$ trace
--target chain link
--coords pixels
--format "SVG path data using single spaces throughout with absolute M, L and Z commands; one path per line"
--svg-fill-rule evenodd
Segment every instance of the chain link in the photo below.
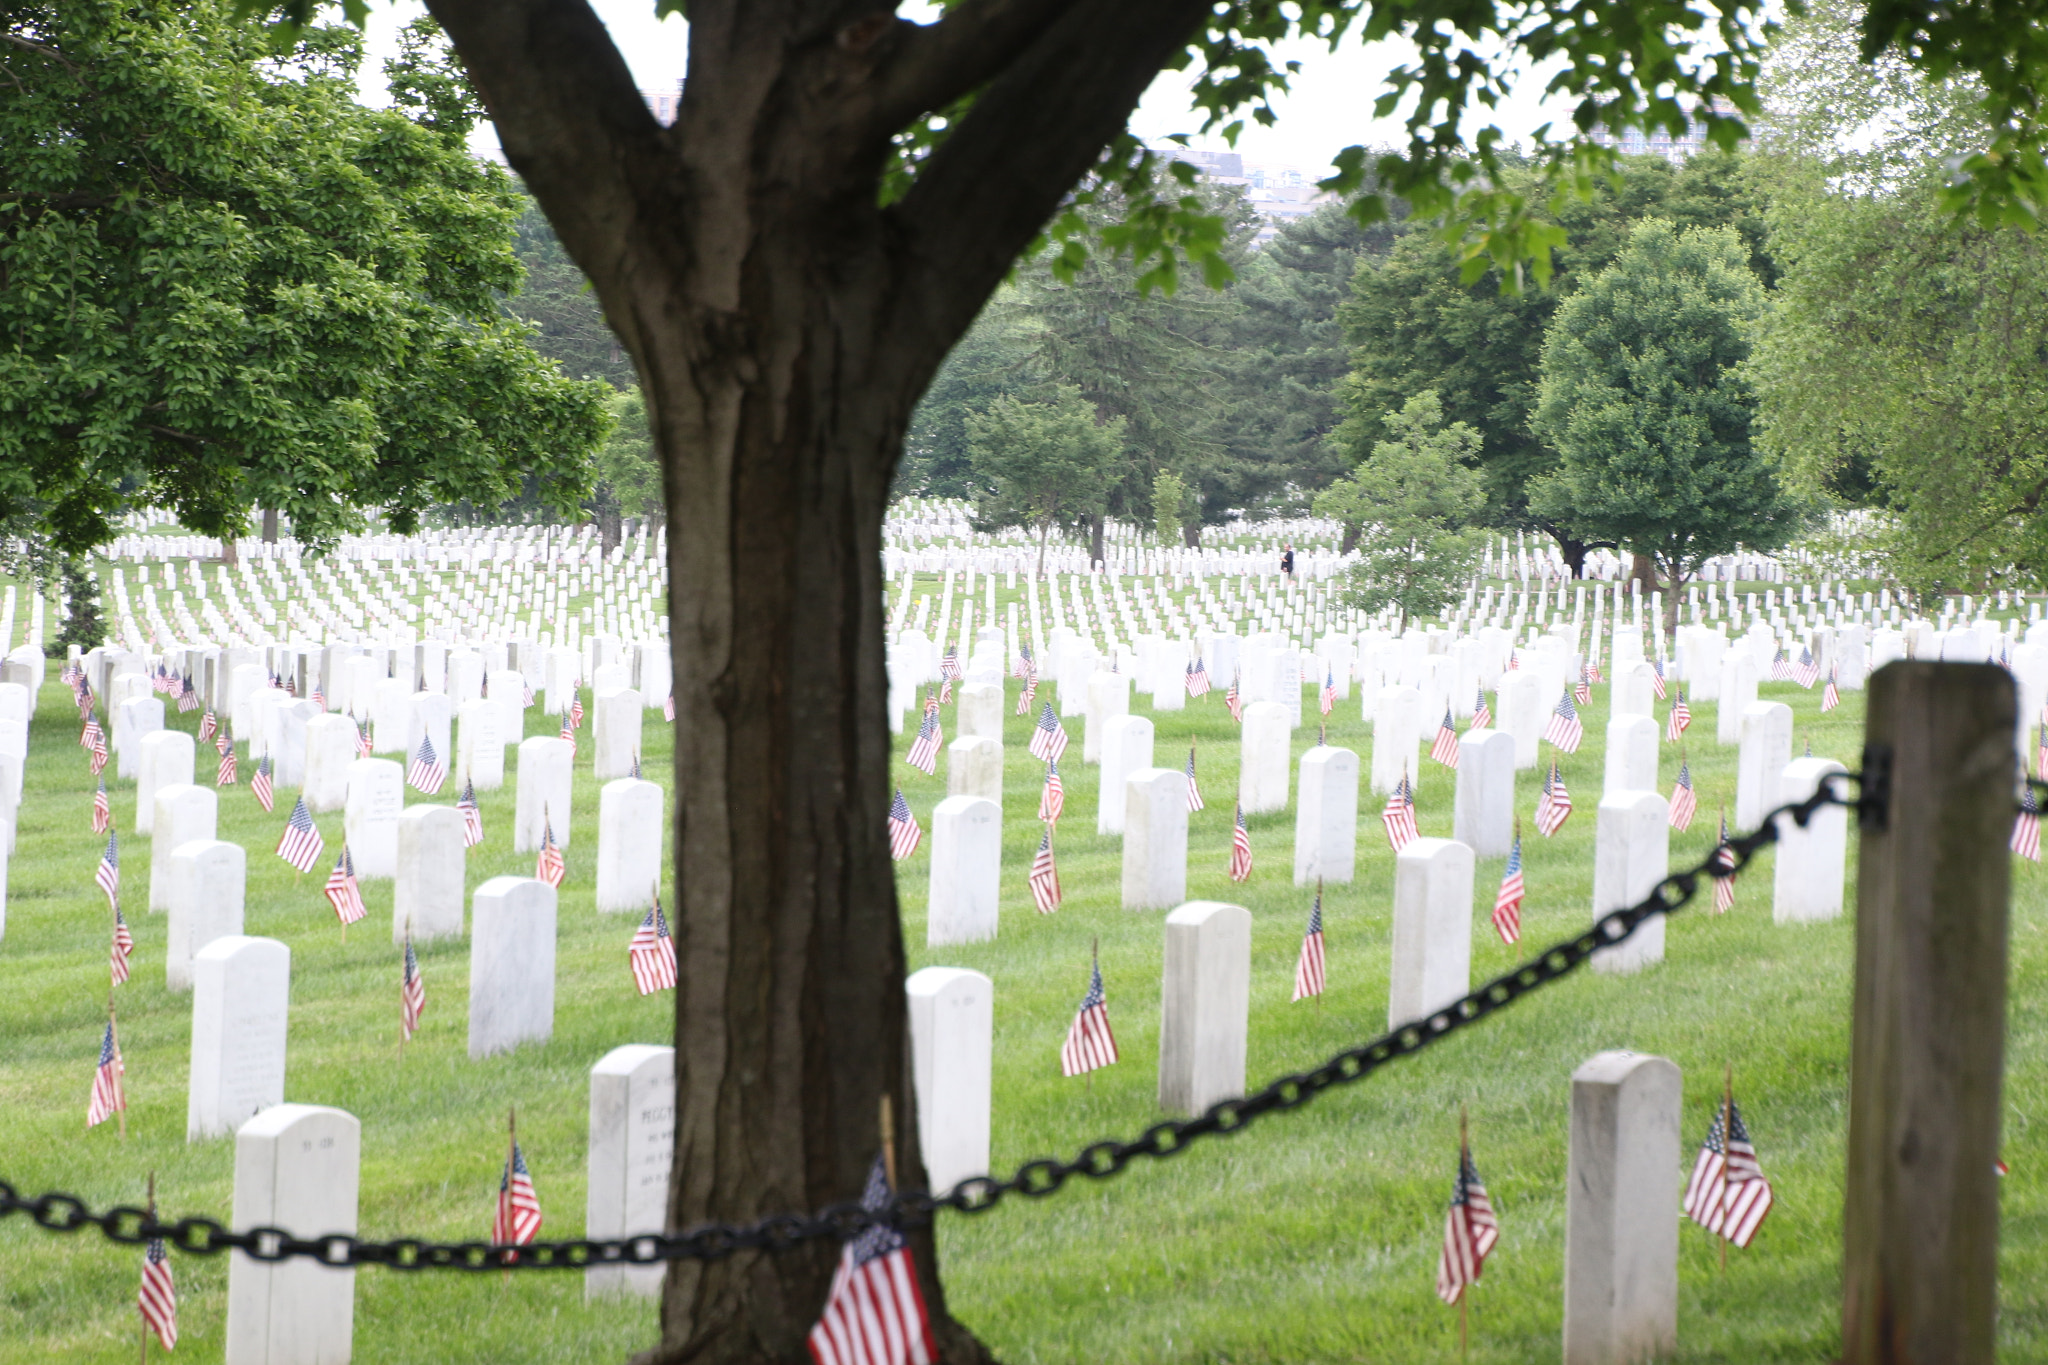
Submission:
M 1778 837 L 1781 816 L 1803 828 L 1823 806 L 1842 805 L 1858 810 L 1864 828 L 1882 828 L 1889 797 L 1889 752 L 1875 745 L 1865 749 L 1863 773 L 1829 775 L 1807 799 L 1777 808 L 1755 831 L 1727 840 L 1693 868 L 1665 877 L 1639 904 L 1603 915 L 1587 932 L 1558 943 L 1443 1009 L 1337 1054 L 1312 1070 L 1281 1076 L 1253 1094 L 1219 1102 L 1197 1117 L 1156 1122 L 1128 1143 L 1109 1138 L 1085 1146 L 1068 1162 L 1044 1157 L 1023 1163 L 1008 1179 L 974 1176 L 942 1194 L 903 1192 L 872 1212 L 853 1202 L 832 1205 L 812 1215 L 785 1214 L 742 1225 L 712 1224 L 684 1232 L 605 1241 L 578 1239 L 505 1247 L 483 1242 L 430 1243 L 408 1238 L 379 1243 L 338 1234 L 304 1239 L 270 1226 L 235 1232 L 213 1219 L 194 1217 L 165 1222 L 132 1205 L 96 1213 L 74 1196 L 56 1192 L 28 1198 L 0 1179 L 0 1218 L 25 1212 L 37 1226 L 59 1233 L 95 1226 L 110 1241 L 135 1246 L 157 1238 L 190 1255 L 211 1256 L 233 1249 L 265 1263 L 305 1256 L 333 1266 L 382 1266 L 396 1270 L 578 1269 L 593 1266 L 720 1258 L 744 1251 L 780 1252 L 817 1239 L 847 1240 L 873 1224 L 922 1227 L 942 1208 L 970 1214 L 986 1212 L 1011 1195 L 1040 1199 L 1057 1193 L 1075 1176 L 1098 1181 L 1116 1176 L 1140 1158 L 1161 1159 L 1177 1155 L 1202 1138 L 1236 1133 L 1267 1114 L 1301 1108 L 1326 1090 L 1363 1079 L 1391 1062 L 1420 1052 L 1578 969 L 1601 950 L 1619 945 L 1652 916 L 1677 912 L 1693 899 L 1705 878 L 1736 875 Z M 1862 800 L 1851 801 L 1836 789 L 1844 779 L 1862 784 Z

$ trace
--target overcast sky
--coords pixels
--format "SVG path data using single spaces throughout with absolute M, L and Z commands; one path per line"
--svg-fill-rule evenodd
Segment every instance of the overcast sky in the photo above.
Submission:
M 1375 121 L 1370 110 L 1386 72 L 1409 54 L 1405 46 L 1385 42 L 1369 49 L 1353 38 L 1334 54 L 1321 42 L 1284 45 L 1275 55 L 1304 65 L 1291 94 L 1275 105 L 1280 121 L 1271 130 L 1248 125 L 1237 148 L 1257 163 L 1288 165 L 1320 174 L 1339 150 L 1352 144 L 1393 144 L 1403 136 L 1399 120 Z M 642 89 L 674 89 L 686 66 L 686 24 L 679 18 L 656 21 L 653 0 L 594 0 L 594 7 L 610 29 Z M 1194 133 L 1201 123 L 1187 96 L 1193 73 L 1165 72 L 1155 81 L 1133 119 L 1133 131 L 1151 143 L 1176 133 Z M 365 74 L 365 99 L 381 102 L 381 59 L 393 50 L 395 30 L 423 9 L 415 0 L 373 5 L 368 37 L 371 59 Z M 1566 123 L 1568 106 L 1544 107 L 1535 96 L 1542 77 L 1523 80 L 1524 90 L 1491 115 L 1510 139 L 1523 139 L 1544 122 Z M 928 12 L 910 2 L 900 12 L 919 19 Z M 1220 137 L 1196 140 L 1197 147 L 1224 148 Z M 494 147 L 496 141 L 483 134 L 483 146 Z

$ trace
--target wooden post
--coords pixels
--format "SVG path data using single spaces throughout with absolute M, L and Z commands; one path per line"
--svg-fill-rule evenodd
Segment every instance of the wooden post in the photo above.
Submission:
M 1992 1365 L 1997 1302 L 1998 1201 L 1995 1179 L 2007 989 L 2009 841 L 2016 813 L 2015 690 L 2011 676 L 1995 665 L 1901 661 L 1880 669 L 1870 680 L 1863 794 L 1882 803 L 1861 820 L 1844 1236 L 1843 1365 Z

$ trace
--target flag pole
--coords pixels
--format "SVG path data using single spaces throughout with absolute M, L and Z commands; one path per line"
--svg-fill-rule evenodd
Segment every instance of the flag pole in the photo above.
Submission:
M 1315 1011 L 1320 1017 L 1322 992 L 1318 991 L 1313 998 Z M 1316 896 L 1318 905 L 1323 895 L 1323 878 L 1318 876 Z
M 880 1097 L 879 1110 L 879 1124 L 884 1164 L 885 1176 L 892 1194 L 898 1185 L 892 1096 L 885 1090 Z
M 120 1137 L 125 1143 L 126 1133 L 125 1114 L 126 1104 L 124 1076 L 125 1067 L 120 1048 L 113 990 L 110 986 L 107 1010 L 110 1030 L 114 1046 L 115 1085 L 118 1103 L 116 1109 Z
M 1093 972 L 1099 972 L 1099 936 L 1091 936 L 1091 964 Z M 1092 1075 L 1095 1068 L 1091 1066 L 1089 1070 L 1084 1073 L 1084 1095 L 1092 1096 Z
M 144 1316 L 140 1325 L 140 1359 L 143 1365 L 147 1365 L 149 1329 L 148 1317 Z M 148 1188 L 147 1205 L 149 1219 L 154 1220 L 156 1210 L 154 1170 L 150 1170 L 148 1177 Z
M 1471 1285 L 1467 1283 L 1459 1287 L 1459 1330 L 1461 1362 L 1467 1359 L 1469 1346 L 1468 1310 Z M 1460 1180 L 1469 1154 L 1469 1134 L 1467 1108 L 1465 1103 L 1461 1101 L 1460 1108 Z
M 508 1107 L 508 1145 L 505 1169 L 499 1197 L 501 1211 L 510 1198 L 510 1175 L 513 1168 L 517 1148 L 516 1131 L 516 1104 Z M 510 1269 L 515 1253 L 505 1253 L 501 1283 L 501 1295 L 509 1289 Z M 509 1235 L 513 1235 L 509 1226 L 509 1219 L 506 1230 Z
M 1728 1185 L 1727 1176 L 1727 1163 L 1732 1141 L 1731 1119 L 1732 1111 L 1732 1060 L 1724 1064 L 1724 1093 L 1722 1111 L 1723 1157 L 1722 1192 L 1722 1207 L 1719 1211 L 1723 1221 L 1719 1254 L 1719 1272 L 1725 1277 L 1727 1263 L 1727 1251 L 1730 1231 L 1726 1223 Z

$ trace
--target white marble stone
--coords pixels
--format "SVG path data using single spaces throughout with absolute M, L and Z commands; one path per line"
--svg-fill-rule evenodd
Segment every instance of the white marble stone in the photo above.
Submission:
M 551 1036 L 554 1016 L 557 903 L 555 887 L 531 877 L 501 876 L 488 880 L 474 892 L 472 911 L 468 1050 L 472 1060 L 512 1049 L 527 1041 L 544 1041 Z
M 156 792 L 163 787 L 192 784 L 195 770 L 195 744 L 192 734 L 181 730 L 161 730 L 153 734 L 143 736 L 138 744 L 139 756 L 136 795 L 136 833 L 147 836 L 152 833 Z
M 262 1110 L 283 1102 L 286 1069 L 290 968 L 290 950 L 278 940 L 237 935 L 217 937 L 200 948 L 191 961 L 193 997 L 187 1128 L 187 1142 L 227 1135 Z
M 621 778 L 605 784 L 600 793 L 595 908 L 601 912 L 632 912 L 645 915 L 661 876 L 664 839 L 664 791 L 657 783 L 643 779 Z
M 408 704 L 407 737 L 404 761 L 408 766 L 420 750 L 420 744 L 423 737 L 430 741 L 437 758 L 446 768 L 451 765 L 454 752 L 452 737 L 452 711 L 449 697 L 441 691 L 411 693 Z
M 1307 885 L 1314 882 L 1349 883 L 1354 876 L 1360 760 L 1353 750 L 1319 744 L 1304 753 L 1299 768 L 1294 858 L 1294 884 Z
M 150 852 L 148 908 L 153 913 L 170 909 L 173 853 L 188 841 L 216 839 L 219 798 L 216 789 L 187 783 L 159 786 L 152 797 L 154 831 Z
M 571 841 L 573 744 L 556 736 L 538 735 L 522 740 L 518 747 L 513 851 L 518 852 L 537 852 L 541 846 L 545 821 L 551 826 L 555 843 L 565 849 Z
M 342 660 L 340 673 L 341 681 L 339 699 L 340 709 L 359 721 L 370 716 L 376 683 L 385 677 L 385 671 L 379 663 L 368 655 L 356 654 Z
M 342 809 L 347 805 L 351 767 L 359 758 L 356 726 L 345 715 L 314 716 L 306 725 L 306 758 L 302 794 L 311 813 L 318 814 Z
M 629 777 L 640 756 L 644 707 L 639 692 L 628 688 L 595 693 L 591 709 L 593 721 L 591 737 L 593 774 L 599 782 Z
M 1250 976 L 1251 913 L 1243 907 L 1222 902 L 1190 901 L 1166 915 L 1159 1067 L 1158 1104 L 1170 1113 L 1199 1114 L 1218 1101 L 1243 1095 L 1245 1082 Z
M 1780 801 L 1777 791 L 1778 781 L 1792 757 L 1793 712 L 1787 704 L 1776 702 L 1754 702 L 1744 710 L 1741 727 L 1734 820 L 1737 831 L 1754 830 Z
M 1125 775 L 1121 890 L 1123 907 L 1130 910 L 1162 909 L 1178 904 L 1186 895 L 1188 827 L 1185 775 L 1184 770 L 1145 767 Z
M 1281 702 L 1261 701 L 1245 707 L 1241 731 L 1239 779 L 1237 797 L 1247 815 L 1284 810 L 1289 800 L 1291 757 L 1291 727 L 1287 710 Z
M 1603 793 L 1651 790 L 1658 788 L 1660 728 L 1656 718 L 1644 713 L 1623 713 L 1608 721 L 1604 750 Z
M 1548 691 L 1545 679 L 1532 670 L 1518 669 L 1504 673 L 1497 697 L 1496 725 L 1514 738 L 1517 769 L 1532 769 L 1537 766 L 1539 742 L 1549 714 L 1556 706 L 1556 693 Z
M 1515 739 L 1506 732 L 1489 728 L 1468 729 L 1459 739 L 1459 765 L 1456 776 L 1453 834 L 1456 840 L 1472 849 L 1476 858 L 1505 857 L 1511 848 L 1514 827 Z
M 1563 1354 L 1564 1365 L 1632 1365 L 1669 1356 L 1677 1348 L 1678 1222 L 1685 1167 L 1680 1138 L 1682 1082 L 1678 1067 L 1662 1057 L 1626 1052 L 1602 1052 L 1572 1073 L 1566 1201 Z
M 273 784 L 276 789 L 292 788 L 302 789 L 305 783 L 309 748 L 309 723 L 323 714 L 322 707 L 308 699 L 292 702 L 278 711 L 278 740 L 273 752 Z
M 492 699 L 473 698 L 460 704 L 457 717 L 455 765 L 452 776 L 453 790 L 459 795 L 465 784 L 472 784 L 479 792 L 502 788 L 505 770 L 501 707 Z
M 1638 659 L 1631 663 L 1617 665 L 1610 686 L 1610 716 L 1617 719 L 1626 716 L 1648 717 L 1652 715 L 1655 696 L 1655 667 L 1649 662 Z
M 629 1043 L 611 1050 L 591 1069 L 587 1155 L 586 1237 L 614 1241 L 638 1234 L 664 1232 L 675 1125 L 675 1068 L 673 1047 Z M 585 1300 L 622 1293 L 653 1299 L 660 1292 L 665 1266 L 655 1265 L 590 1265 L 585 1272 Z
M 989 1172 L 992 1082 L 993 986 L 987 975 L 968 969 L 932 965 L 912 974 L 906 981 L 919 1142 L 931 1191 L 947 1191 L 961 1180 Z
M 155 696 L 143 696 L 124 700 L 118 709 L 114 732 L 110 742 L 115 755 L 116 777 L 133 780 L 139 776 L 142 738 L 164 731 L 165 709 L 163 698 Z
M 484 674 L 484 661 L 481 653 L 468 649 L 458 649 L 450 652 L 447 658 L 447 675 L 444 689 L 448 694 L 452 704 L 458 711 L 463 704 L 481 696 Z
M 1592 906 L 1594 918 L 1641 902 L 1668 872 L 1669 812 L 1668 799 L 1656 790 L 1619 790 L 1605 794 L 1598 805 Z M 1619 973 L 1635 972 L 1664 960 L 1666 917 L 1660 914 L 1650 917 L 1619 945 L 1598 950 L 1591 959 L 1595 970 Z
M 1096 670 L 1087 680 L 1083 736 L 1083 762 L 1099 763 L 1107 729 L 1114 719 L 1129 714 L 1131 688 L 1129 675 L 1105 670 Z
M 164 885 L 168 914 L 165 972 L 167 989 L 175 994 L 192 988 L 195 955 L 215 940 L 244 933 L 247 860 L 242 846 L 202 835 L 174 845 L 159 837 L 156 847 L 165 853 Z
M 636 685 L 649 709 L 656 709 L 664 706 L 672 686 L 672 663 L 667 640 L 657 640 L 641 644 L 637 650 L 638 670 Z
M 1475 861 L 1473 850 L 1454 840 L 1422 837 L 1411 841 L 1396 857 L 1388 1019 L 1391 1028 L 1423 1018 L 1463 997 L 1470 989 L 1473 889 Z
M 946 747 L 946 776 L 948 796 L 979 796 L 1002 806 L 1004 747 L 996 740 L 978 736 L 964 736 L 949 742 Z
M 523 737 L 526 706 L 524 694 L 524 676 L 517 670 L 507 668 L 492 671 L 487 675 L 488 699 L 500 708 L 499 737 L 505 745 L 515 744 Z
M 1416 776 L 1422 723 L 1422 698 L 1419 689 L 1402 684 L 1394 684 L 1379 689 L 1373 708 L 1373 745 L 1371 753 L 1371 788 L 1377 795 L 1392 793 L 1405 773 L 1411 780 Z
M 1745 649 L 1731 647 L 1723 656 L 1720 667 L 1716 725 L 1716 741 L 1723 745 L 1738 745 L 1741 737 L 1741 717 L 1749 706 L 1756 704 L 1759 673 L 1758 666 L 1752 655 Z
M 1153 764 L 1155 731 L 1152 720 L 1144 716 L 1120 714 L 1110 716 L 1104 723 L 1098 789 L 1098 834 L 1111 835 L 1124 833 L 1125 804 L 1117 797 L 1130 773 L 1151 768 Z
M 1778 924 L 1836 919 L 1843 911 L 1849 812 L 1841 805 L 1825 805 L 1816 810 L 1803 830 L 1789 817 L 1778 818 L 1779 840 L 1775 851 L 1773 915 Z M 1777 786 L 1778 803 L 1802 801 L 1813 794 L 1828 776 L 1847 773 L 1843 764 L 1830 759 L 1809 757 L 1794 759 L 1784 767 Z M 1835 789 L 1843 795 L 1851 794 L 1847 782 L 1836 782 Z
M 466 866 L 462 815 L 451 805 L 412 805 L 404 807 L 396 822 L 392 942 L 401 946 L 409 934 L 416 943 L 463 935 Z
M 959 689 L 958 722 L 960 735 L 986 738 L 1002 743 L 1003 734 L 1005 693 L 1001 683 L 965 683 Z
M 358 880 L 393 878 L 397 869 L 398 821 L 404 806 L 404 768 L 397 760 L 363 757 L 350 763 L 344 818 L 344 834 Z
M 927 909 L 929 946 L 976 942 L 997 937 L 1000 895 L 1002 807 L 984 798 L 966 795 L 945 797 L 933 810 L 929 844 L 931 855 Z
M 361 1141 L 360 1121 L 340 1109 L 286 1102 L 263 1110 L 237 1129 L 232 1220 L 233 1228 L 275 1227 L 300 1238 L 356 1233 Z M 236 1250 L 229 1253 L 225 1342 L 225 1365 L 346 1365 L 352 1354 L 354 1270 L 302 1257 L 276 1262 L 257 1261 Z
M 398 755 L 409 758 L 407 747 L 411 722 L 411 699 L 413 692 L 411 684 L 404 679 L 388 677 L 376 680 L 371 687 L 370 717 L 372 725 L 372 746 L 375 753 Z

